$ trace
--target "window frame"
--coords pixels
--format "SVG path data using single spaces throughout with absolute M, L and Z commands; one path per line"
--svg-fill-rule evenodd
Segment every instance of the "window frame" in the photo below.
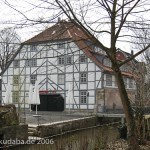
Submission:
M 66 57 L 66 65 L 68 65 L 72 64 L 72 57 L 73 56 L 69 55 L 67 56 Z
M 18 103 L 19 101 L 19 91 L 13 91 L 12 94 L 12 99 L 13 103 Z
M 80 93 L 80 104 L 87 104 L 88 96 L 87 95 L 87 91 L 85 90 L 81 90 Z
M 64 46 L 67 44 L 64 42 L 60 42 L 57 44 L 57 48 L 59 49 L 63 49 L 67 46 Z
M 14 75 L 13 78 L 13 83 L 14 85 L 18 85 L 19 83 L 19 78 L 20 80 L 19 75 Z
M 35 58 L 31 59 L 26 60 L 26 66 L 29 67 L 36 67 L 37 65 L 37 59 Z
M 32 52 L 36 52 L 37 50 L 37 45 L 30 45 L 30 51 Z
M 87 59 L 88 61 L 87 57 L 83 54 L 84 55 L 80 55 L 79 60 L 80 63 L 87 63 Z M 84 61 L 83 62 L 83 60 L 84 60 Z
M 106 87 L 112 87 L 113 85 L 113 79 L 112 76 L 113 78 L 112 74 L 106 74 Z
M 58 65 L 64 65 L 65 63 L 65 58 L 63 57 L 59 57 L 58 60 Z
M 18 60 L 14 60 L 13 63 L 13 67 L 17 68 L 20 67 L 20 61 Z
M 80 75 L 80 83 L 83 84 L 87 83 L 87 73 L 85 72 L 81 72 Z
M 104 58 L 103 63 L 105 66 L 112 67 L 112 64 L 109 58 L 105 57 L 107 58 Z
M 30 74 L 30 83 L 33 85 L 35 85 L 35 83 L 37 79 L 37 75 L 36 74 L 32 74 L 31 76 Z
M 38 59 L 35 58 L 31 59 L 31 65 L 30 63 L 31 67 L 36 67 L 37 65 L 37 60 Z

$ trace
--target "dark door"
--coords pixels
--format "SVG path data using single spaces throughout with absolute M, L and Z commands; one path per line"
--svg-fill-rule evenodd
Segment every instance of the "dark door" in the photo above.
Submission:
M 39 104 L 37 108 L 38 110 L 39 111 L 64 111 L 64 98 L 59 94 L 40 94 L 40 106 Z M 36 111 L 34 110 L 36 109 L 35 105 L 32 105 L 31 109 L 32 107 L 32 110 Z

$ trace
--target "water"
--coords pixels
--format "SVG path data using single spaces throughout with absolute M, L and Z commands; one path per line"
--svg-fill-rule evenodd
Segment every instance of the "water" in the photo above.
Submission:
M 40 141 L 39 144 L 35 144 L 21 145 L 9 148 L 9 149 L 14 150 L 93 150 L 97 148 L 102 149 L 109 143 L 114 141 L 119 135 L 117 128 L 112 126 L 101 126 L 103 127 L 98 127 L 90 129 L 82 130 L 83 131 L 78 131 L 64 135 L 61 135 L 57 137 L 55 137 Z

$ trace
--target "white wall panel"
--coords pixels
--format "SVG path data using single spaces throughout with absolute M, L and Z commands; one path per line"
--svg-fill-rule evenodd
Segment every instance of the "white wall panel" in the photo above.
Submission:
M 95 64 L 93 63 L 89 63 L 88 66 L 88 71 L 95 71 Z
M 88 103 L 90 104 L 94 104 L 95 102 L 95 97 L 88 97 Z
M 87 88 L 87 84 L 80 84 L 80 89 L 82 90 L 86 90 Z
M 80 105 L 80 108 L 83 109 L 87 109 L 87 105 Z
M 88 105 L 88 109 L 94 109 L 94 105 Z
M 88 89 L 94 89 L 95 87 L 95 83 L 93 82 L 88 82 Z
M 75 81 L 79 81 L 79 73 L 74 73 L 74 75 Z
M 79 91 L 74 91 L 74 96 L 79 96 Z
M 88 81 L 93 81 L 94 83 L 95 79 L 95 73 L 93 72 L 89 72 L 88 75 Z
M 87 65 L 85 64 L 80 64 L 80 71 L 84 71 L 82 72 L 87 71 Z

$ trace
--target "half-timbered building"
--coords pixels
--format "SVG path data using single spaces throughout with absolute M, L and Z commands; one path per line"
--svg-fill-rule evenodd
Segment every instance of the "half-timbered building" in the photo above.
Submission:
M 72 86 L 73 99 L 70 103 L 71 109 L 92 110 L 96 108 L 101 112 L 105 110 L 113 110 L 122 109 L 122 106 L 118 92 L 117 85 L 111 67 L 111 63 L 103 50 L 95 46 L 91 41 L 87 35 L 80 26 L 68 21 L 59 21 L 59 22 L 30 39 L 21 44 L 21 46 L 18 50 L 9 66 L 5 71 L 3 75 L 3 81 L 2 94 L 4 99 L 7 84 L 10 80 L 12 87 L 12 98 L 14 104 L 23 104 L 23 106 L 28 107 L 29 88 L 30 84 L 34 85 L 36 80 L 39 81 L 41 100 L 45 102 L 43 107 L 51 107 L 51 110 L 57 110 L 57 107 L 59 107 L 59 96 L 64 100 L 62 104 L 66 110 L 69 106 L 66 100 L 69 84 L 73 85 Z M 127 89 L 130 95 L 133 99 L 133 92 L 135 89 L 135 87 L 131 65 L 130 63 L 122 66 L 122 73 L 124 76 L 124 81 Z M 125 60 L 129 54 L 122 51 L 118 49 L 117 56 L 118 61 Z M 50 103 L 54 98 L 56 102 Z M 58 106 L 54 107 L 55 103 L 57 102 Z M 46 103 L 47 101 L 51 104 Z

